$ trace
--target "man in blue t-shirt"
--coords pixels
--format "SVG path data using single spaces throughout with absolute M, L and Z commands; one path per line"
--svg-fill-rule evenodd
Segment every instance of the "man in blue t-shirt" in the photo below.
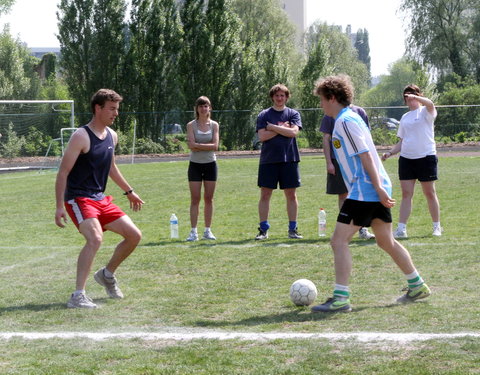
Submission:
M 323 148 L 327 170 L 326 194 L 338 195 L 338 207 L 341 208 L 347 196 L 348 191 L 346 187 L 333 151 L 333 146 L 331 140 L 331 138 L 336 120 L 329 116 L 325 115 L 322 120 L 320 130 L 323 134 Z M 352 104 L 350 107 L 353 111 L 359 114 L 367 125 L 369 127 L 369 122 L 367 114 L 363 108 Z M 360 228 L 358 233 L 360 238 L 368 240 L 376 237 L 373 234 L 369 232 L 367 228 L 364 227 Z
M 412 302 L 430 295 L 431 291 L 415 268 L 409 253 L 393 236 L 392 227 L 391 207 L 396 203 L 391 197 L 392 185 L 379 157 L 367 126 L 360 116 L 349 108 L 353 97 L 353 86 L 348 75 L 326 77 L 317 82 L 314 93 L 320 97 L 320 102 L 325 114 L 336 119 L 332 137 L 333 149 L 349 193 L 339 213 L 331 244 L 334 253 L 335 283 L 333 294 L 325 303 L 312 307 L 312 312 L 351 312 L 350 299 L 349 280 L 352 268 L 352 258 L 348 244 L 361 226 L 371 226 L 376 236 L 377 244 L 389 255 L 404 274 L 408 284 L 407 293 L 396 300 L 400 303 Z
M 262 144 L 258 174 L 258 186 L 262 189 L 258 206 L 260 223 L 258 228 L 259 232 L 255 239 L 260 240 L 267 239 L 270 226 L 268 222 L 269 206 L 273 190 L 279 186 L 284 192 L 287 203 L 287 211 L 289 222 L 288 237 L 294 239 L 301 239 L 302 237 L 297 230 L 297 221 L 298 205 L 296 190 L 300 185 L 299 165 L 300 157 L 296 137 L 302 127 L 300 113 L 286 106 L 290 94 L 289 90 L 285 85 L 277 84 L 270 89 L 269 95 L 273 103 L 273 106 L 260 112 L 257 119 L 256 131 Z

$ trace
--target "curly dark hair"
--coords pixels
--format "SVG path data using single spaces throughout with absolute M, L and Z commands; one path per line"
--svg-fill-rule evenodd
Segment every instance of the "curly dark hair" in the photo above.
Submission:
M 354 95 L 354 89 L 353 85 L 349 76 L 345 75 L 339 75 L 335 76 L 330 76 L 322 78 L 315 83 L 315 87 L 313 93 L 314 95 L 319 96 L 321 95 L 327 99 L 335 98 L 339 103 L 345 106 L 348 106 L 352 103 Z

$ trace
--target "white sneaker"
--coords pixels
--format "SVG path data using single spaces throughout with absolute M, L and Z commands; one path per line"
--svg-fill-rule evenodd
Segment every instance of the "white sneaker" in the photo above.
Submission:
M 362 227 L 359 231 L 359 238 L 367 240 L 376 238 L 375 237 L 375 235 L 369 232 L 367 228 L 366 227 Z
M 187 239 L 185 240 L 190 242 L 193 241 L 198 241 L 198 233 L 196 231 L 192 230 L 191 231 Z
M 433 229 L 433 231 L 432 235 L 438 237 L 442 235 L 442 232 L 443 230 L 441 226 L 435 226 Z
M 405 228 L 405 230 L 401 230 L 397 228 L 393 235 L 395 239 L 401 239 L 408 238 L 407 232 Z
M 206 229 L 208 230 L 205 230 L 203 235 L 203 239 L 212 240 L 216 240 L 216 238 L 213 234 L 210 229 Z
M 70 308 L 97 308 L 97 305 L 93 302 L 91 298 L 82 293 L 80 293 L 76 295 L 72 293 L 71 297 L 67 303 L 67 307 Z

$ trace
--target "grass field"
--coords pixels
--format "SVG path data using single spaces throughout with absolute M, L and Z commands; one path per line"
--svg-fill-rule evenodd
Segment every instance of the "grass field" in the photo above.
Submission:
M 143 242 L 116 272 L 126 298 L 120 301 L 107 299 L 103 289 L 90 278 L 86 291 L 101 308 L 94 310 L 69 310 L 65 304 L 74 287 L 76 258 L 84 241 L 71 223 L 63 230 L 54 225 L 54 172 L 26 172 L 0 175 L 0 374 L 321 374 L 479 374 L 480 370 L 479 247 L 480 157 L 440 157 L 437 188 L 442 210 L 443 237 L 431 237 L 431 220 L 419 185 L 408 230 L 410 238 L 401 242 L 410 250 L 417 267 L 433 291 L 431 298 L 411 305 L 394 304 L 405 284 L 403 276 L 388 257 L 371 241 L 354 240 L 351 249 L 355 260 L 351 282 L 353 311 L 349 314 L 328 315 L 310 313 L 309 308 L 297 308 L 289 301 L 288 290 L 294 279 L 305 278 L 312 280 L 319 291 L 318 304 L 331 295 L 333 281 L 332 256 L 328 240 L 317 236 L 317 215 L 319 207 L 326 208 L 328 233 L 333 230 L 337 209 L 336 197 L 325 195 L 325 169 L 323 156 L 307 156 L 301 162 L 302 186 L 299 190 L 299 230 L 304 236 L 303 240 L 287 240 L 287 220 L 283 193 L 275 192 L 272 199 L 270 240 L 258 243 L 253 240 L 258 226 L 256 178 L 258 159 L 220 159 L 213 231 L 218 241 L 189 243 L 184 241 L 189 231 L 189 194 L 186 179 L 187 161 L 129 165 L 121 165 L 121 170 L 146 203 L 142 211 L 130 215 L 143 232 Z M 107 232 L 104 244 L 95 261 L 94 270 L 105 264 L 119 238 Z M 169 217 L 174 211 L 179 218 L 181 239 L 169 239 Z M 396 158 L 385 163 L 394 184 L 394 196 L 399 203 L 400 192 L 396 175 Z M 117 197 L 116 203 L 130 213 L 126 199 L 111 181 L 107 191 Z M 362 332 L 396 334 L 393 339 L 362 339 Z M 426 334 L 461 334 L 457 337 L 437 337 L 415 340 Z M 323 334 L 318 337 L 294 337 L 287 334 Z M 286 338 L 271 338 L 268 334 L 286 334 Z M 108 337 L 108 334 L 132 334 L 128 337 Z M 398 204 L 392 211 L 396 224 L 398 216 Z M 412 334 L 413 339 L 402 340 L 402 334 Z M 347 337 L 344 333 L 361 334 L 358 338 Z M 228 334 L 245 335 L 232 339 Z

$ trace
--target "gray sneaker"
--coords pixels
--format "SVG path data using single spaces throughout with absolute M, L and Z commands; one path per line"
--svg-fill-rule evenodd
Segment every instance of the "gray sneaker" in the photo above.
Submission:
M 302 235 L 298 233 L 297 228 L 293 229 L 295 230 L 289 230 L 288 233 L 288 238 L 293 239 L 302 239 L 303 237 Z
M 67 307 L 70 308 L 97 308 L 97 305 L 93 302 L 91 298 L 82 293 L 76 295 L 72 293 L 71 297 L 67 303 Z
M 124 296 L 121 290 L 119 289 L 117 281 L 115 277 L 115 276 L 111 278 L 107 278 L 104 274 L 104 271 L 105 267 L 99 270 L 94 274 L 94 278 L 100 285 L 104 286 L 107 293 L 111 298 L 124 298 Z

